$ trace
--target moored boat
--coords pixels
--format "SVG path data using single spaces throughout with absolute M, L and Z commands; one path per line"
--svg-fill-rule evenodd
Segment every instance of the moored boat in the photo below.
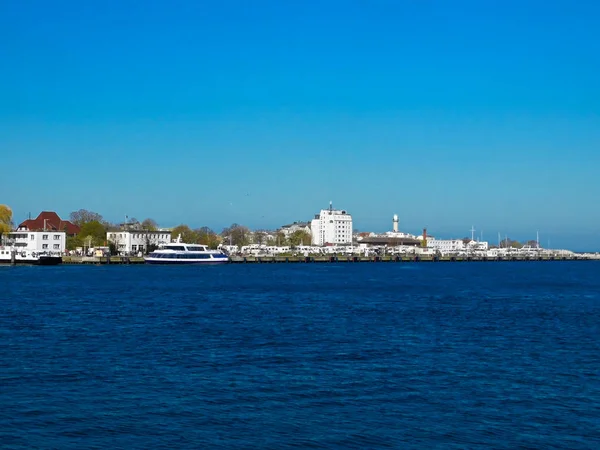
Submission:
M 0 264 L 18 264 L 41 265 L 57 265 L 62 263 L 62 257 L 60 253 L 46 252 L 38 252 L 29 250 L 29 249 L 12 246 L 4 246 L 0 248 Z
M 221 251 L 208 249 L 207 246 L 199 244 L 189 244 L 181 242 L 181 235 L 175 242 L 161 246 L 159 249 L 152 252 L 144 258 L 147 264 L 194 264 L 198 265 L 219 264 L 229 263 L 229 257 Z

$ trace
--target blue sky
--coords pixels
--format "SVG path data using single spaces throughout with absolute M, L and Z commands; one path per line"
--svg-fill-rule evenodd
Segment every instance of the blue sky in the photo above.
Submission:
M 3 168 L 0 180 L 0 201 L 13 207 L 16 221 L 49 208 L 64 216 L 79 208 L 94 209 L 110 220 L 152 217 L 165 227 L 182 223 L 219 229 L 234 222 L 270 229 L 295 220 L 308 220 L 330 201 L 353 214 L 356 229 L 382 231 L 391 228 L 391 215 L 398 213 L 402 230 L 417 232 L 425 226 L 438 237 L 467 236 L 472 225 L 494 242 L 498 232 L 516 239 L 534 238 L 539 229 L 542 243 L 579 249 L 599 249 L 600 89 L 600 1 L 493 1 L 379 0 L 283 2 L 279 1 L 51 2 L 25 1 L 0 3 L 0 145 Z

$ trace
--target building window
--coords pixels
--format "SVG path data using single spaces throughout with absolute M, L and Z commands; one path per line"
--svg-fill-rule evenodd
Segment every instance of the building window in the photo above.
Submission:
M 60 245 L 58 244 L 54 244 L 53 247 L 55 249 L 60 249 Z
M 48 244 L 43 244 L 42 247 L 43 249 L 47 249 L 48 248 Z
M 35 238 L 35 235 L 33 234 L 31 235 L 30 236 L 30 240 L 32 240 L 32 242 Z
M 54 240 L 60 240 L 60 235 L 54 235 Z
M 48 235 L 43 235 L 42 238 L 44 240 L 48 240 Z

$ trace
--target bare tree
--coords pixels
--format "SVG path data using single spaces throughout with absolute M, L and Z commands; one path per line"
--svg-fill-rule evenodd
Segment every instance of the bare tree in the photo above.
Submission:
M 83 209 L 79 209 L 81 210 L 75 211 L 70 213 L 70 221 L 78 226 L 82 226 L 83 224 L 96 221 L 102 223 L 104 218 L 98 213 L 90 211 Z
M 257 244 L 261 245 L 265 242 L 266 238 L 266 233 L 263 231 L 256 231 L 254 234 L 253 239 L 255 244 Z
M 240 247 L 248 244 L 249 242 L 250 232 L 248 228 L 244 226 L 234 223 L 230 227 L 226 228 L 222 231 L 221 235 L 225 240 L 227 244 L 236 245 Z

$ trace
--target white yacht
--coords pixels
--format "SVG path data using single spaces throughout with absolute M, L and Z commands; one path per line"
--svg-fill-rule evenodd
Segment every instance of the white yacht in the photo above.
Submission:
M 181 236 L 179 236 L 175 242 L 161 246 L 159 249 L 152 252 L 144 258 L 147 264 L 201 264 L 205 265 L 212 264 L 223 264 L 229 262 L 229 257 L 224 253 L 218 250 L 209 250 L 206 245 L 196 244 L 189 244 L 181 242 Z

